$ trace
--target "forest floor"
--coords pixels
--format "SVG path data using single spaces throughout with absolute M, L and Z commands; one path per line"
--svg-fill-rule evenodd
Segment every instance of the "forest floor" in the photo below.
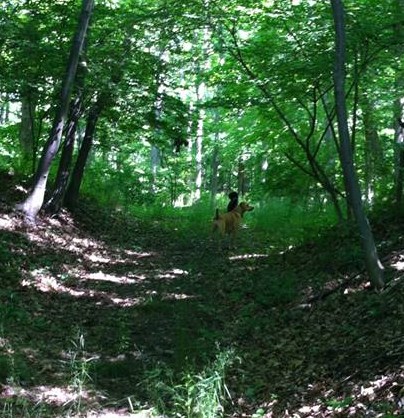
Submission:
M 241 230 L 237 251 L 219 251 L 209 237 L 209 218 L 204 232 L 184 218 L 172 219 L 163 216 L 139 220 L 119 212 L 112 214 L 90 203 L 83 203 L 74 216 L 63 211 L 55 218 L 40 217 L 35 227 L 26 227 L 11 208 L 23 196 L 12 188 L 12 180 L 4 176 L 0 183 L 0 417 L 86 416 L 91 417 L 148 417 L 159 406 L 161 416 L 175 412 L 177 416 L 204 417 L 195 405 L 211 388 L 211 382 L 218 382 L 216 394 L 224 389 L 220 379 L 224 374 L 227 389 L 223 415 L 237 417 L 404 417 L 404 219 L 383 218 L 372 224 L 386 272 L 387 287 L 379 294 L 372 290 L 365 275 L 355 237 L 335 229 L 299 246 L 282 248 L 271 241 L 271 236 L 255 227 Z

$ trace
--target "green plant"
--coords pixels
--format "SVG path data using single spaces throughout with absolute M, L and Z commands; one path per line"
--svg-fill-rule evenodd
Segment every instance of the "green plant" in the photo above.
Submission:
M 248 222 L 253 230 L 256 237 L 259 234 L 266 235 L 270 234 L 270 246 L 276 243 L 283 248 L 290 245 L 297 245 L 311 239 L 316 238 L 321 230 L 336 223 L 335 214 L 331 205 L 323 205 L 313 202 L 294 201 L 287 198 L 278 198 L 274 197 L 263 202 L 253 202 L 255 209 L 251 218 Z M 289 231 L 286 235 L 284 231 Z
M 332 399 L 327 402 L 327 405 L 333 409 L 344 408 L 348 407 L 352 404 L 353 400 L 353 398 L 351 397 L 346 397 L 348 398 L 340 399 Z
M 4 351 L 0 355 L 0 382 L 5 384 L 13 389 L 17 394 L 21 391 L 20 382 L 30 378 L 30 371 L 24 358 L 20 353 L 16 353 L 12 346 L 5 336 L 4 325 L 0 322 L 0 348 Z M 0 401 L 0 416 L 4 418 L 24 417 L 29 418 L 40 417 L 44 416 L 43 412 L 44 406 L 40 404 L 34 405 L 25 396 L 18 396 L 3 397 Z M 2 321 L 4 317 L 0 315 Z M 4 313 L 3 310 L 0 314 Z
M 69 364 L 70 370 L 70 385 L 73 390 L 75 396 L 74 396 L 72 401 L 68 401 L 65 405 L 69 404 L 70 410 L 74 413 L 80 413 L 82 407 L 82 403 L 85 392 L 85 389 L 91 380 L 90 371 L 91 363 L 94 359 L 94 357 L 89 357 L 85 349 L 85 340 L 83 335 L 79 329 L 75 338 L 72 342 L 73 349 L 71 349 L 69 354 L 70 360 Z
M 46 416 L 50 416 L 50 412 L 47 409 L 45 404 L 39 403 L 35 405 L 32 405 L 29 400 L 23 397 L 15 397 L 17 398 L 3 400 L 0 404 L 0 416 L 3 418 L 42 418 Z
M 201 372 L 196 373 L 192 370 L 182 373 L 178 383 L 174 383 L 174 375 L 172 371 L 164 365 L 160 364 L 151 371 L 147 373 L 147 378 L 141 383 L 150 389 L 149 394 L 157 410 L 165 415 L 186 418 L 215 418 L 223 416 L 225 401 L 230 398 L 230 394 L 225 382 L 226 369 L 232 364 L 236 357 L 233 350 L 226 350 L 217 355 L 215 361 Z
M 265 410 L 262 408 L 258 408 L 260 409 L 257 409 L 255 413 L 252 416 L 252 418 L 260 418 L 264 417 L 265 413 Z

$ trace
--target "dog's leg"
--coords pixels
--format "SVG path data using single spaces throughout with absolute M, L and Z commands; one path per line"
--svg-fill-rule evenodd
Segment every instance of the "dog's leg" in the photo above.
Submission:
M 225 234 L 224 233 L 224 222 L 222 218 L 221 220 L 218 214 L 218 211 L 216 211 L 216 215 L 212 224 L 212 232 L 211 230 L 212 241 L 214 241 L 215 245 L 216 248 L 217 246 L 217 251 L 221 252 L 222 246 L 222 242 Z
M 234 231 L 229 234 L 229 249 L 233 249 L 233 251 L 236 247 L 235 245 L 236 239 L 236 231 Z

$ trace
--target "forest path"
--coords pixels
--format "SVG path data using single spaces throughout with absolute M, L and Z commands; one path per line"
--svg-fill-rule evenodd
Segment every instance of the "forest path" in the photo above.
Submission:
M 14 214 L 3 210 L 0 217 L 2 278 L 1 285 L 1 322 L 5 352 L 14 352 L 12 368 L 5 353 L 0 359 L 5 367 L 0 377 L 5 383 L 11 373 L 34 403 L 40 396 L 56 406 L 70 401 L 68 389 L 63 402 L 51 391 L 51 387 L 71 387 L 76 371 L 71 357 L 88 360 L 92 391 L 87 402 L 97 408 L 106 403 L 117 409 L 128 407 L 127 397 L 145 402 L 157 401 L 156 384 L 165 380 L 177 383 L 184 372 L 202 373 L 221 351 L 232 349 L 241 360 L 232 365 L 227 382 L 233 396 L 230 412 L 236 416 L 250 416 L 260 407 L 272 416 L 287 416 L 286 410 L 299 412 L 300 416 L 338 416 L 348 416 L 353 410 L 360 414 L 395 413 L 399 412 L 404 378 L 404 356 L 403 333 L 404 326 L 403 279 L 397 266 L 401 261 L 400 239 L 395 240 L 396 250 L 389 255 L 389 288 L 379 296 L 364 286 L 364 279 L 355 267 L 355 259 L 346 263 L 346 255 L 339 255 L 344 247 L 338 240 L 308 244 L 282 254 L 267 245 L 268 237 L 254 238 L 254 231 L 244 230 L 240 233 L 239 250 L 221 253 L 205 232 L 178 227 L 174 228 L 165 220 L 142 221 L 123 217 L 112 218 L 91 208 L 76 214 L 75 220 L 64 212 L 57 218 L 40 220 L 36 228 L 27 229 Z M 326 299 L 307 303 L 324 289 L 338 286 L 349 277 L 353 279 Z M 3 394 L 12 389 L 3 383 Z

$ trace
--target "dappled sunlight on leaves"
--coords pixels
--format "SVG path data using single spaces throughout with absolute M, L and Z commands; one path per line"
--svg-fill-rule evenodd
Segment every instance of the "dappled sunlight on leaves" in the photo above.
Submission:
M 165 300 L 182 300 L 189 299 L 193 299 L 197 296 L 181 293 L 165 293 L 162 299 Z
M 188 271 L 182 270 L 183 269 L 174 268 L 174 269 L 166 271 L 157 275 L 158 278 L 165 279 L 174 279 L 178 277 L 179 276 L 186 276 L 189 274 Z
M 180 372 L 193 365 L 202 367 L 218 344 L 234 346 L 242 361 L 228 372 L 228 384 L 233 400 L 228 406 L 228 417 L 287 417 L 382 416 L 383 412 L 398 415 L 402 409 L 403 371 L 402 316 L 402 253 L 400 249 L 387 261 L 388 285 L 378 295 L 372 291 L 357 256 L 341 252 L 342 243 L 311 243 L 295 247 L 268 246 L 268 242 L 254 241 L 254 251 L 243 249 L 217 254 L 205 250 L 203 241 L 195 238 L 195 245 L 189 246 L 189 235 L 169 228 L 150 228 L 150 222 L 135 221 L 131 227 L 129 217 L 112 232 L 108 218 L 102 226 L 97 212 L 88 207 L 84 214 L 90 225 L 64 212 L 52 219 L 40 218 L 37 227 L 22 226 L 19 216 L 0 214 L 8 282 L 4 281 L 4 306 L 0 307 L 4 335 L 0 334 L 0 359 L 7 368 L 0 386 L 4 396 L 25 398 L 37 403 L 61 406 L 74 402 L 77 396 L 69 385 L 69 349 L 71 337 L 78 327 L 83 330 L 91 357 L 97 359 L 90 365 L 91 383 L 83 391 L 85 401 L 89 406 L 83 416 L 104 417 L 129 416 L 126 399 L 140 395 L 147 406 L 142 418 L 147 416 L 153 403 L 149 396 L 157 387 L 144 387 L 148 373 L 159 373 L 149 365 L 165 362 Z M 103 405 L 101 412 L 95 406 L 98 402 Z
M 391 264 L 391 268 L 392 267 L 397 270 L 400 271 L 404 270 L 404 260 L 401 260 L 397 261 L 395 263 Z
M 81 390 L 79 394 L 75 389 L 67 386 L 66 387 L 38 386 L 27 389 L 16 385 L 4 385 L 1 389 L 0 398 L 12 398 L 25 399 L 35 403 L 44 403 L 53 406 L 65 406 L 76 401 L 79 397 L 81 401 L 93 404 L 101 399 L 103 395 L 94 393 L 94 391 L 86 390 Z
M 30 396 L 33 396 L 33 400 L 37 402 L 46 401 L 44 402 L 54 404 L 59 406 L 68 404 L 76 400 L 79 396 L 85 400 L 89 400 L 92 396 L 88 391 L 82 391 L 79 395 L 72 389 L 68 387 L 55 387 L 39 386 L 41 387 L 36 387 L 30 390 Z
M 144 300 L 144 298 L 122 298 L 114 294 L 92 289 L 74 289 L 61 283 L 44 269 L 39 269 L 31 272 L 32 278 L 31 280 L 24 279 L 22 282 L 22 286 L 27 287 L 33 287 L 38 290 L 45 293 L 64 293 L 74 297 L 81 297 L 92 298 L 98 303 L 105 302 L 117 305 L 123 307 L 135 306 L 141 304 Z M 104 278 L 104 280 L 111 281 L 110 278 Z M 122 281 L 118 281 L 118 283 L 123 283 Z
M 0 348 L 2 349 L 6 349 L 7 351 L 11 348 L 9 348 L 9 344 L 8 339 L 4 338 L 5 337 L 0 337 Z
M 0 228 L 6 230 L 12 230 L 15 224 L 14 217 L 11 216 L 6 214 L 2 214 L 0 217 Z
M 258 254 L 252 253 L 254 254 L 247 254 L 232 256 L 229 257 L 229 260 L 240 260 L 251 259 L 262 258 L 266 258 L 270 256 L 267 254 Z
M 128 277 L 124 276 L 119 277 L 115 275 L 103 273 L 102 271 L 99 271 L 95 273 L 90 273 L 82 277 L 86 279 L 98 281 L 107 281 L 112 283 L 125 284 L 133 284 L 137 282 L 137 281 Z

